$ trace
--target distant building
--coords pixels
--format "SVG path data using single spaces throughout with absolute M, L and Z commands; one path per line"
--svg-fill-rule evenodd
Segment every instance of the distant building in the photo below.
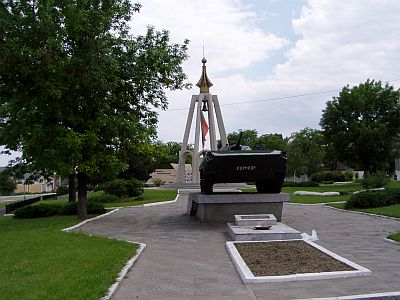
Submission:
M 396 159 L 395 162 L 395 173 L 394 178 L 396 181 L 400 181 L 400 159 Z

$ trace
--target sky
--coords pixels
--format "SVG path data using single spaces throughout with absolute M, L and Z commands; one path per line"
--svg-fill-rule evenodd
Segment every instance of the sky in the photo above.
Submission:
M 209 93 L 218 96 L 227 133 L 244 129 L 255 129 L 259 134 L 280 133 L 287 136 L 306 127 L 319 129 L 319 122 L 327 101 L 331 100 L 346 85 L 354 86 L 371 79 L 386 81 L 398 88 L 400 83 L 400 0 L 351 0 L 343 1 L 321 0 L 190 0 L 141 0 L 142 7 L 140 13 L 132 15 L 131 30 L 133 34 L 144 34 L 148 25 L 152 25 L 158 30 L 169 30 L 172 43 L 181 43 L 186 39 L 190 40 L 188 53 L 190 57 L 183 65 L 184 70 L 193 86 L 191 90 L 167 91 L 169 106 L 167 111 L 159 111 L 158 138 L 163 141 L 182 141 L 191 95 L 199 95 L 199 88 L 194 85 L 200 79 L 204 44 L 208 76 L 213 84 Z M 0 166 L 4 166 L 12 156 L 1 154 Z M 190 143 L 194 143 L 193 128 Z
M 182 141 L 191 95 L 199 94 L 199 88 L 195 86 L 201 75 L 202 48 L 204 43 L 208 76 L 213 84 L 209 92 L 218 96 L 227 133 L 241 129 L 255 129 L 259 134 L 280 133 L 287 136 L 306 127 L 318 129 L 321 116 L 327 101 L 331 100 L 346 85 L 355 86 L 369 78 L 384 81 L 399 87 L 400 77 L 400 0 L 351 0 L 343 1 L 321 0 L 250 0 L 246 1 L 234 0 L 192 1 L 176 0 L 147 0 L 142 3 L 141 12 L 133 17 L 132 32 L 143 34 L 147 25 L 153 25 L 157 30 L 168 29 L 173 42 L 182 43 L 184 39 L 189 39 L 189 58 L 183 65 L 184 69 L 194 87 L 190 90 L 168 92 L 169 110 L 159 112 L 158 138 L 163 141 Z M 314 95 L 294 97 L 306 94 Z

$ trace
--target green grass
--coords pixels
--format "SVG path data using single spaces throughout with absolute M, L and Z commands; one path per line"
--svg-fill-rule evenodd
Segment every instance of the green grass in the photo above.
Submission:
M 324 203 L 346 201 L 351 197 L 349 196 L 299 196 L 291 195 L 291 199 L 293 203 L 311 204 Z
M 400 189 L 400 181 L 390 181 L 389 183 L 385 185 L 386 188 L 393 189 Z
M 145 189 L 143 194 L 141 195 L 142 200 L 131 200 L 118 202 L 108 203 L 104 203 L 105 208 L 118 207 L 132 206 L 136 206 L 145 204 L 149 203 L 169 201 L 175 199 L 177 194 L 177 190 L 161 190 Z M 56 199 L 43 200 L 35 203 L 33 205 L 45 204 L 56 205 L 66 204 L 68 201 L 67 197 L 62 199 Z M 98 191 L 91 194 L 96 194 L 103 193 L 103 191 Z
M 400 242 L 400 231 L 399 233 L 393 234 L 388 236 L 389 239 L 396 240 L 394 241 Z
M 283 187 L 282 191 L 288 193 L 293 193 L 296 191 L 303 191 L 324 192 L 340 192 L 349 193 L 349 194 L 355 191 L 363 189 L 363 187 L 358 183 L 351 183 L 349 184 L 341 184 L 335 185 L 331 184 L 327 185 L 321 185 L 318 187 Z
M 358 211 L 375 214 L 380 215 L 393 217 L 400 218 L 400 204 L 396 204 L 388 206 L 372 208 L 360 209 L 350 209 L 348 210 Z M 336 203 L 334 204 L 327 204 L 330 206 L 342 209 L 345 209 L 345 204 L 343 203 Z
M 105 207 L 108 208 L 113 207 L 134 206 L 141 205 L 149 203 L 161 202 L 173 200 L 175 199 L 177 194 L 177 190 L 167 190 L 145 189 L 143 194 L 141 196 L 142 200 L 129 201 L 110 203 L 105 203 Z
M 361 185 L 357 183 L 350 183 L 352 184 L 330 185 L 322 185 L 318 187 L 283 187 L 282 192 L 291 194 L 291 198 L 293 203 L 313 204 L 343 201 L 347 201 L 350 197 L 352 192 L 363 189 Z M 340 196 L 297 196 L 292 194 L 297 191 L 301 191 L 324 192 L 341 192 L 346 195 Z M 242 189 L 243 192 L 256 192 L 256 188 L 250 188 L 248 189 Z
M 108 288 L 115 280 L 119 272 L 126 262 L 137 251 L 137 245 L 130 243 L 76 233 L 64 233 L 59 230 L 77 223 L 76 217 L 70 216 L 53 217 L 33 219 L 14 219 L 10 217 L 0 217 L 0 238 L 1 242 L 0 255 L 2 262 L 0 266 L 0 298 L 7 299 L 98 299 L 105 295 Z

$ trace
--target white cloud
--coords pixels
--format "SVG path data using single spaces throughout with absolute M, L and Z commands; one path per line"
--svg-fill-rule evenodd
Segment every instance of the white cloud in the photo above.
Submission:
M 199 65 L 202 55 L 202 47 L 204 42 L 208 60 L 213 62 L 213 72 L 219 72 L 234 69 L 244 68 L 253 63 L 265 60 L 274 52 L 286 45 L 288 40 L 271 34 L 267 34 L 255 25 L 256 14 L 250 10 L 250 6 L 244 5 L 241 1 L 229 0 L 202 1 L 198 0 L 187 1 L 175 0 L 163 1 L 159 0 L 144 2 L 140 13 L 134 16 L 132 26 L 135 33 L 143 33 L 146 26 L 150 24 L 159 29 L 166 29 L 170 31 L 171 37 L 175 42 L 181 42 L 185 39 L 191 40 L 189 53 L 191 57 L 185 65 L 186 71 L 191 77 L 195 75 L 197 80 Z
M 248 57 L 253 51 L 252 45 L 257 45 L 270 35 L 255 29 L 252 20 L 255 16 L 247 11 L 242 18 L 227 18 L 227 25 L 236 20 L 234 27 L 242 29 L 252 25 L 253 30 L 243 30 L 241 40 L 235 39 L 235 34 L 221 34 L 222 30 L 213 30 L 218 34 L 213 42 L 207 44 L 209 50 L 213 55 L 208 64 L 209 75 L 214 84 L 211 93 L 218 94 L 221 104 L 253 100 L 266 99 L 341 88 L 347 84 L 352 86 L 364 81 L 368 78 L 380 80 L 391 80 L 399 78 L 400 60 L 400 42 L 398 41 L 400 5 L 398 0 L 374 1 L 351 0 L 347 1 L 309 0 L 302 10 L 299 17 L 292 21 L 294 31 L 298 35 L 298 39 L 286 53 L 285 63 L 275 65 L 272 74 L 266 70 L 264 79 L 250 80 L 238 70 L 237 61 L 242 63 L 241 67 L 249 66 L 249 59 L 258 64 L 269 62 L 271 49 L 264 48 L 261 54 L 256 51 Z M 299 98 L 222 107 L 227 132 L 241 128 L 255 129 L 260 133 L 280 132 L 288 135 L 307 126 L 317 128 L 325 103 L 338 93 L 337 92 Z M 167 112 L 161 114 L 159 135 L 164 140 L 181 140 L 187 111 L 180 111 L 179 113 Z M 233 9 L 224 8 L 219 11 L 239 12 L 234 10 L 241 6 L 240 2 L 224 1 L 218 4 L 232 5 Z M 179 101 L 175 102 L 175 94 L 171 94 L 171 105 L 178 107 L 188 107 Z M 221 60 L 227 73 L 232 72 L 230 76 L 219 76 L 218 72 L 221 68 Z M 200 63 L 196 60 L 189 63 L 194 64 L 197 76 L 200 76 Z M 274 51 L 286 51 L 282 44 L 276 43 Z M 187 28 L 180 28 L 180 34 L 188 34 Z M 226 58 L 226 53 L 234 55 L 236 59 Z M 219 19 L 224 20 L 225 14 L 219 14 Z M 222 20 L 212 26 L 222 26 Z M 164 131 L 164 125 L 168 122 L 168 131 Z M 189 103 L 191 97 L 187 96 L 185 104 Z M 264 34 L 264 39 L 254 40 Z

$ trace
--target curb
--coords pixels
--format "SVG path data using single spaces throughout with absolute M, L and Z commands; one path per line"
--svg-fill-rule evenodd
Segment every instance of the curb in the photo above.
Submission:
M 346 296 L 333 297 L 323 298 L 315 298 L 299 299 L 302 300 L 341 300 L 370 299 L 383 299 L 387 297 L 400 297 L 400 292 L 396 291 L 397 292 L 385 292 L 381 293 L 365 294 L 354 295 Z
M 127 206 L 113 207 L 105 208 L 110 210 L 111 209 L 116 210 L 114 209 L 131 208 L 147 207 L 151 206 L 162 205 L 176 202 L 181 193 L 181 191 L 179 188 L 177 191 L 177 194 L 174 200 L 165 201 L 149 203 L 140 205 L 132 206 Z
M 99 219 L 109 215 L 119 210 L 118 208 L 111 211 L 95 217 L 90 219 L 85 220 L 73 226 L 66 228 L 62 229 L 61 231 L 65 232 L 69 232 L 84 225 L 88 223 Z
M 139 256 L 143 251 L 146 247 L 146 244 L 125 240 L 120 240 L 130 243 L 136 244 L 140 245 L 134 256 L 130 259 L 128 261 L 119 273 L 117 278 L 115 282 L 110 286 L 105 296 L 100 299 L 102 300 L 110 300 L 113 295 L 121 282 L 125 277 L 129 270 L 139 257 Z M 69 232 L 86 224 L 92 221 L 94 221 L 111 214 L 119 210 L 120 209 L 115 209 L 110 212 L 106 213 L 90 219 L 85 220 L 73 226 L 66 228 L 62 229 L 61 231 L 65 232 Z M 117 240 L 119 239 L 115 239 L 113 240 Z
M 400 242 L 387 238 L 384 238 L 384 240 L 385 242 L 400 246 Z
M 320 280 L 329 279 L 346 278 L 368 276 L 372 273 L 370 270 L 355 263 L 343 257 L 338 255 L 327 249 L 307 239 L 293 239 L 289 240 L 263 241 L 228 241 L 225 245 L 229 255 L 231 258 L 244 284 L 248 284 L 284 282 L 288 282 L 310 280 Z M 257 243 L 280 242 L 289 242 L 292 241 L 302 241 L 333 258 L 355 269 L 351 271 L 336 271 L 313 273 L 303 273 L 275 276 L 255 276 L 252 272 L 239 253 L 234 244 L 247 243 Z
M 329 202 L 315 203 L 297 203 L 291 202 L 285 203 L 291 205 L 307 206 L 320 205 L 333 204 L 340 203 L 344 203 L 347 201 L 337 201 L 333 202 Z
M 119 285 L 125 277 L 130 269 L 139 257 L 139 256 L 143 251 L 146 247 L 146 244 L 141 243 L 137 243 L 130 241 L 125 241 L 127 242 L 136 244 L 140 245 L 137 251 L 133 257 L 127 262 L 118 275 L 118 276 L 114 284 L 113 283 L 109 289 L 108 289 L 107 293 L 103 298 L 102 296 L 101 300 L 107 300 L 111 299 L 111 298 L 117 289 Z

